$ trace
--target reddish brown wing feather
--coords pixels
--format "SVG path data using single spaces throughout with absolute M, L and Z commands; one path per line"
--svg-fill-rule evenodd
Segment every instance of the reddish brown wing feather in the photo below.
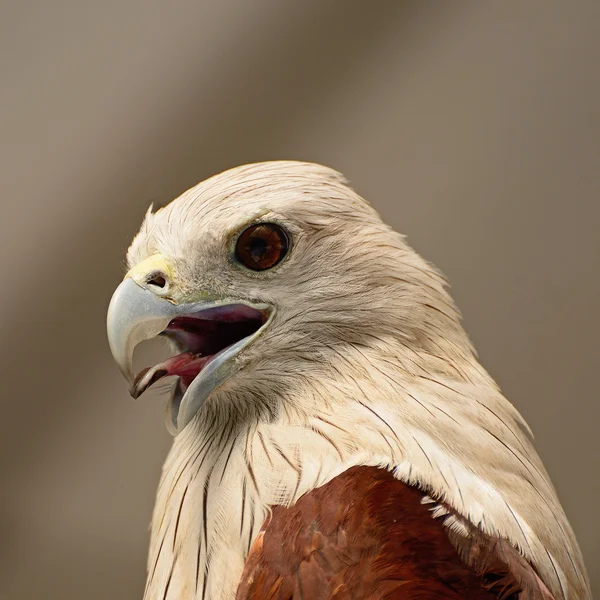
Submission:
M 518 591 L 501 563 L 491 566 L 484 576 L 476 574 L 465 565 L 449 540 L 442 522 L 433 518 L 427 506 L 422 504 L 423 492 L 399 482 L 390 472 L 372 467 L 354 467 L 323 486 L 305 495 L 291 508 L 276 507 L 252 546 L 235 600 L 372 600 L 447 599 L 492 600 Z

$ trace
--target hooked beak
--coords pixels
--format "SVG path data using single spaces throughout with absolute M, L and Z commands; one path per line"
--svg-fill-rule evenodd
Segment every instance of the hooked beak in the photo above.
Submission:
M 107 335 L 112 355 L 124 376 L 130 384 L 130 394 L 136 398 L 157 381 L 171 375 L 178 377 L 168 409 L 167 426 L 174 435 L 180 432 L 193 418 L 211 393 L 238 370 L 240 365 L 236 358 L 240 351 L 256 339 L 271 321 L 275 311 L 270 306 L 214 297 L 202 293 L 203 301 L 178 303 L 174 275 L 162 258 L 157 255 L 145 261 L 130 271 L 112 296 L 107 315 Z M 167 336 L 172 342 L 178 354 L 135 375 L 133 368 L 133 354 L 137 345 L 159 335 Z M 158 280 L 162 286 L 155 285 Z

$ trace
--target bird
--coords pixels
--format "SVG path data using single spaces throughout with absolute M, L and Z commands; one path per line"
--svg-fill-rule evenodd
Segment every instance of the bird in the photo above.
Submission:
M 152 518 L 144 600 L 372 600 L 441 599 L 590 600 L 590 585 L 579 546 L 551 481 L 533 445 L 532 431 L 478 360 L 442 274 L 416 252 L 335 169 L 304 161 L 270 161 L 239 166 L 208 178 L 157 211 L 151 205 L 127 252 L 127 273 L 111 298 L 106 319 L 110 350 L 136 398 L 159 381 L 173 382 L 166 410 L 167 428 L 175 437 L 162 471 Z M 141 342 L 159 337 L 168 340 L 171 356 L 135 374 L 132 353 Z

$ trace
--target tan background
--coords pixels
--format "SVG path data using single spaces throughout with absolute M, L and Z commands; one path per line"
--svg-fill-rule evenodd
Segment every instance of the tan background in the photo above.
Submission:
M 208 175 L 240 163 L 279 157 L 321 161 L 342 170 L 393 226 L 408 234 L 413 245 L 446 272 L 484 363 L 532 425 L 540 450 L 578 535 L 595 588 L 600 591 L 599 362 L 600 4 L 597 0 L 526 0 L 431 2 L 276 1 L 180 2 L 137 0 L 3 2 L 0 15 L 2 264 L 1 283 L 2 384 L 0 530 L 0 598 L 122 600 L 141 598 L 149 518 L 161 464 L 169 444 L 157 395 L 134 404 L 109 354 L 104 331 L 105 307 L 121 276 L 123 254 L 150 201 L 164 203 Z

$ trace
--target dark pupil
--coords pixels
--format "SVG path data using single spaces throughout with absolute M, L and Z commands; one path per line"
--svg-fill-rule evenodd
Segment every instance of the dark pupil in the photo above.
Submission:
M 255 263 L 259 263 L 265 256 L 270 248 L 270 245 L 264 239 L 257 237 L 253 237 L 248 241 L 247 250 L 251 258 Z

